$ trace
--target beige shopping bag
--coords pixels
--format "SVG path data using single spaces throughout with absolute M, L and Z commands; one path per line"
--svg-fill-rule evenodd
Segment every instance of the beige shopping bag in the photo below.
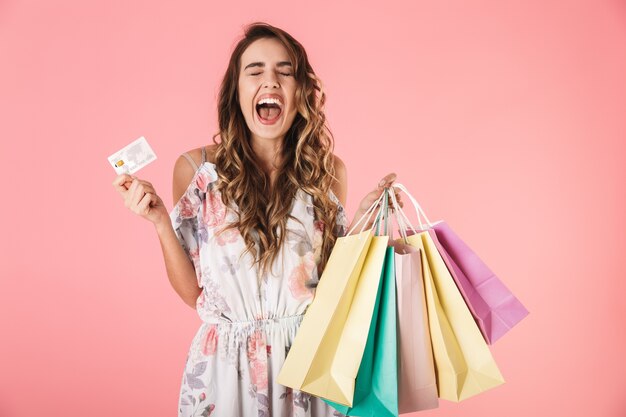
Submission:
M 277 380 L 280 384 L 316 395 L 343 405 L 352 406 L 356 378 L 363 354 L 372 317 L 385 257 L 385 253 L 389 240 L 389 236 L 374 236 L 372 228 L 354 235 L 348 234 L 337 239 L 319 282 L 314 300 L 308 308 L 284 364 L 279 373 Z M 362 218 L 373 215 L 377 200 Z

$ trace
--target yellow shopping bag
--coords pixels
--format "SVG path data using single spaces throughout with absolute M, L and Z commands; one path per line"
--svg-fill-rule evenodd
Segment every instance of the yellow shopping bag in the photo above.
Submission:
M 319 281 L 314 299 L 307 309 L 297 334 L 277 378 L 278 383 L 343 405 L 352 406 L 356 376 L 361 362 L 373 313 L 389 237 L 385 236 L 373 236 L 373 228 L 354 235 L 348 234 L 337 239 Z M 369 213 L 370 217 L 379 199 L 364 215 L 357 224 Z
M 478 327 L 432 239 L 428 232 L 421 232 L 407 237 L 408 244 L 420 250 L 430 331 L 436 368 L 439 398 L 457 402 L 503 384 L 504 380 Z

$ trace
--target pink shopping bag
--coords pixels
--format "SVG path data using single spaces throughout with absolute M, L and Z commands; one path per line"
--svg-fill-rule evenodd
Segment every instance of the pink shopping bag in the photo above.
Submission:
M 433 224 L 429 232 L 457 284 L 476 320 L 487 342 L 492 344 L 506 333 L 530 313 L 523 305 L 467 244 L 453 231 L 445 221 L 440 221 Z
M 436 408 L 439 406 L 437 380 L 429 327 L 420 250 L 410 245 L 406 239 L 407 228 L 403 218 L 394 210 L 394 216 L 400 229 L 401 239 L 393 239 L 393 235 L 390 231 L 390 244 L 394 249 L 396 292 L 398 363 L 398 410 L 401 414 Z M 399 207 L 394 192 L 390 192 L 390 197 L 395 207 Z
M 397 314 L 398 330 L 397 334 L 398 344 L 398 406 L 400 414 L 435 408 L 439 405 L 434 361 L 429 329 L 421 262 L 420 251 L 399 239 L 389 243 L 394 247 L 394 255 L 396 272 Z
M 468 245 L 453 231 L 445 221 L 430 222 L 417 202 L 408 192 L 402 184 L 394 184 L 409 196 L 417 211 L 420 224 L 420 229 L 407 231 L 408 235 L 427 229 L 471 312 L 487 343 L 492 344 L 528 315 L 529 311 L 521 303 Z M 422 224 L 420 215 L 424 217 L 426 224 Z

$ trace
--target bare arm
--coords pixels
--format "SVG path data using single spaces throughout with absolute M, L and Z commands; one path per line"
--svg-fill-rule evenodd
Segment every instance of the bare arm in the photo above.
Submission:
M 333 185 L 332 190 L 345 210 L 347 200 L 348 184 L 347 168 L 344 162 L 336 155 L 334 155 L 335 173 L 337 180 Z M 346 234 L 353 226 L 355 221 L 357 221 L 363 215 L 363 211 L 357 210 L 352 221 L 349 221 L 349 225 L 346 230 Z M 370 225 L 374 220 L 370 220 Z M 364 230 L 368 228 L 369 227 L 365 227 Z
M 345 208 L 347 197 L 348 186 L 347 179 L 347 170 L 345 164 L 337 155 L 332 155 L 334 156 L 334 160 L 335 176 L 337 177 L 337 181 L 335 181 L 331 187 L 332 191 L 338 199 L 342 206 Z
M 356 222 L 366 213 L 368 208 L 377 200 L 384 190 L 384 187 L 390 187 L 395 180 L 396 174 L 391 172 L 383 178 L 375 189 L 367 194 L 362 200 L 353 218 L 350 222 L 346 232 L 350 231 Z M 334 155 L 335 173 L 337 180 L 334 184 L 333 191 L 345 209 L 346 203 L 348 186 L 347 169 L 345 164 L 340 158 Z M 356 230 L 366 230 L 371 228 L 375 220 L 375 212 L 368 218 L 366 217 L 358 226 Z M 397 189 L 394 190 L 398 204 L 403 208 L 403 203 Z M 393 208 L 393 203 L 388 204 Z
M 198 286 L 196 272 L 193 263 L 187 256 L 175 233 L 169 218 L 167 220 L 154 225 L 160 242 L 168 278 L 173 288 L 186 304 L 195 309 L 196 305 L 196 300 L 203 290 Z M 173 200 L 175 205 L 181 197 L 188 186 L 195 173 L 194 169 L 181 155 L 175 163 L 173 175 Z

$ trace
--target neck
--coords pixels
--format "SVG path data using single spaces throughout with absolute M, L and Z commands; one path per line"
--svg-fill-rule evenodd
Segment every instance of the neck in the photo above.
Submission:
M 266 172 L 270 174 L 278 169 L 282 162 L 282 158 L 281 154 L 284 137 L 276 138 L 261 138 L 253 136 L 251 140 L 251 147 L 259 163 Z

